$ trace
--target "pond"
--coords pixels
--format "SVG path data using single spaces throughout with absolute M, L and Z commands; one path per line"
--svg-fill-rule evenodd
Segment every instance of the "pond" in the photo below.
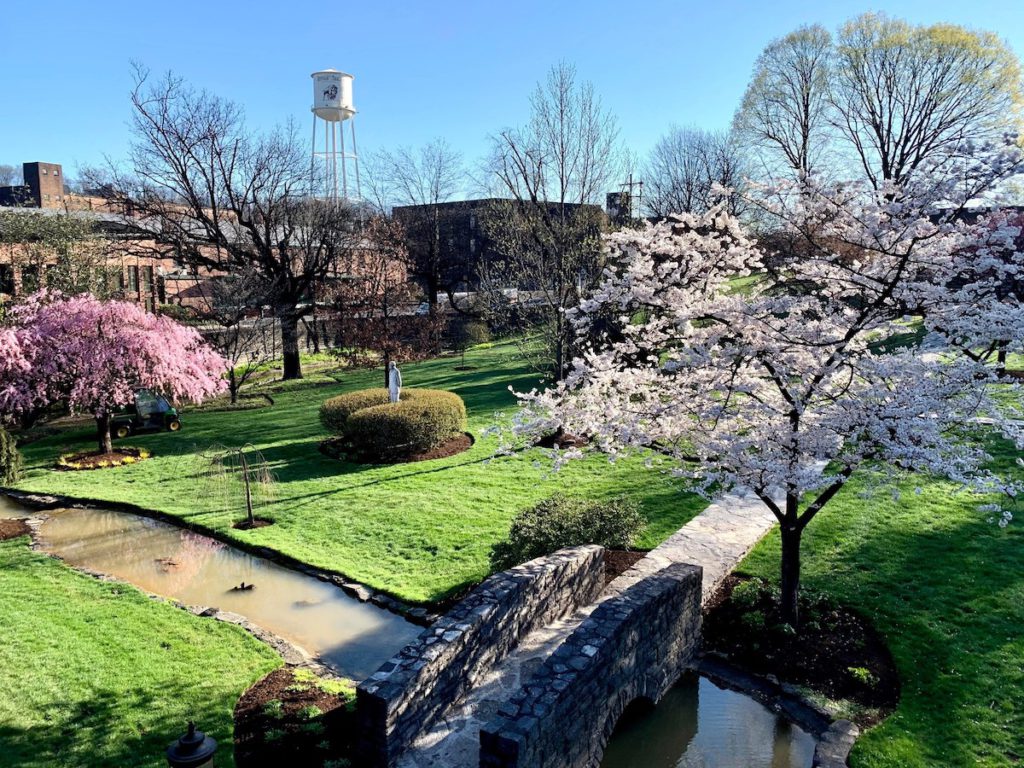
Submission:
M 206 537 L 163 522 L 128 513 L 93 509 L 67 509 L 48 512 L 49 517 L 38 530 L 39 547 L 72 565 L 104 573 L 133 584 L 149 592 L 192 605 L 210 606 L 242 615 L 254 623 L 314 655 L 337 673 L 361 681 L 419 634 L 421 628 L 390 612 L 346 595 L 338 586 L 287 568 Z M 0 517 L 25 516 L 3 496 Z M 252 589 L 232 589 L 244 583 Z
M 602 764 L 602 768 L 785 768 L 811 768 L 816 742 L 813 736 L 747 695 L 720 687 L 707 678 L 691 674 L 684 677 L 654 708 L 631 710 L 624 714 L 610 740 Z

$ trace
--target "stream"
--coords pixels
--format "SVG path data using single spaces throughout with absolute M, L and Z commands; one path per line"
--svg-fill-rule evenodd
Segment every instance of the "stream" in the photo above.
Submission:
M 383 609 L 348 596 L 335 585 L 244 552 L 213 539 L 163 522 L 125 512 L 77 508 L 49 511 L 37 534 L 40 548 L 74 566 L 104 573 L 135 585 L 143 590 L 191 605 L 209 606 L 236 613 L 313 655 L 338 674 L 361 681 L 423 631 L 419 627 Z M 5 496 L 0 496 L 0 517 L 26 517 L 31 515 Z M 254 587 L 244 590 L 232 589 L 244 583 Z
M 816 742 L 812 735 L 747 695 L 720 687 L 706 677 L 688 674 L 652 709 L 624 713 L 610 740 L 601 763 L 602 768 L 784 768 L 811 768 Z

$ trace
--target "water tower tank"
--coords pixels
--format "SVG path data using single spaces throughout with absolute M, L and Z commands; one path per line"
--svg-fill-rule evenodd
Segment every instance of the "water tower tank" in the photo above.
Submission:
M 355 114 L 352 96 L 352 88 L 353 76 L 337 70 L 329 69 L 312 73 L 314 99 L 312 109 L 315 115 L 328 122 L 335 122 L 347 120 Z

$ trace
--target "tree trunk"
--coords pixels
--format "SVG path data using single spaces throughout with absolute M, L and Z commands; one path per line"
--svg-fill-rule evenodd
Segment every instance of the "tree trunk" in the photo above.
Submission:
M 232 366 L 229 370 L 229 377 L 228 381 L 229 385 L 230 401 L 231 404 L 235 404 L 237 401 L 239 385 L 237 379 L 235 368 L 236 367 Z
M 101 453 L 112 453 L 111 418 L 109 413 L 104 413 L 96 417 L 97 428 L 98 448 Z
M 244 485 L 245 499 L 247 514 L 247 519 L 250 527 L 255 527 L 255 522 L 253 508 L 248 464 L 245 455 L 244 449 L 239 449 L 239 457 Z
M 800 556 L 801 530 L 795 522 L 791 523 L 787 521 L 781 527 L 782 552 L 781 559 L 781 610 L 783 620 L 796 630 L 799 621 L 798 600 L 801 567 Z
M 390 352 L 385 351 L 383 356 L 384 366 L 384 385 L 385 389 L 389 389 L 390 385 L 390 379 L 389 375 L 391 358 Z
M 283 367 L 283 380 L 302 379 L 298 333 L 299 317 L 297 313 L 285 313 L 280 315 Z

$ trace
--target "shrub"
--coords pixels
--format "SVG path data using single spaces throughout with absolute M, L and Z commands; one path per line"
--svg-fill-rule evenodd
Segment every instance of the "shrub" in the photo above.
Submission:
M 389 403 L 388 389 L 384 388 L 374 388 L 343 394 L 326 400 L 322 405 L 320 411 L 320 419 L 324 426 L 333 433 L 340 434 L 345 434 L 348 417 L 355 412 L 370 407 Z M 407 392 L 403 392 L 403 397 L 408 397 Z
M 461 398 L 450 392 L 420 389 L 416 390 L 403 390 L 401 402 L 366 407 L 347 416 L 344 431 L 355 453 L 365 460 L 380 460 L 387 461 L 423 452 L 442 444 L 466 430 L 466 410 Z
M 512 523 L 508 539 L 492 547 L 491 560 L 495 568 L 504 569 L 553 552 L 563 547 L 587 544 L 599 544 L 608 548 L 625 549 L 631 547 L 647 522 L 635 501 L 620 497 L 607 502 L 601 502 L 572 496 L 556 495 L 518 513 Z
M 458 318 L 453 320 L 449 328 L 449 336 L 452 347 L 455 351 L 461 354 L 463 367 L 465 364 L 465 353 L 468 348 L 490 341 L 490 333 L 486 323 L 480 320 L 469 318 Z
M 5 430 L 0 427 L 0 485 L 7 486 L 12 485 L 20 478 L 22 465 L 22 458 L 17 448 L 15 439 Z

